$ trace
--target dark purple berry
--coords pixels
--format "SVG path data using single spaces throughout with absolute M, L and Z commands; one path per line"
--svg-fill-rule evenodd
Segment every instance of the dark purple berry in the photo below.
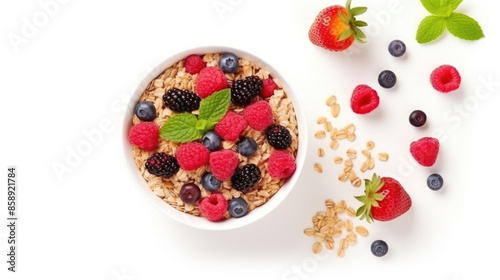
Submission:
M 430 189 L 435 191 L 440 190 L 443 186 L 444 185 L 444 181 L 441 175 L 437 174 L 431 174 L 428 178 L 427 180 L 427 184 Z
M 398 40 L 393 40 L 389 45 L 388 49 L 390 54 L 395 57 L 401 57 L 406 51 L 406 46 L 402 41 Z
M 419 110 L 416 110 L 411 113 L 409 118 L 410 124 L 416 127 L 420 127 L 424 125 L 425 124 L 427 119 L 426 115 L 423 111 Z
M 380 257 L 381 257 L 387 254 L 388 250 L 388 246 L 386 242 L 382 240 L 377 240 L 373 242 L 371 246 L 371 251 L 375 256 Z
M 378 81 L 380 85 L 381 86 L 385 88 L 390 88 L 394 87 L 397 81 L 397 77 L 396 77 L 395 73 L 389 70 L 384 70 L 379 74 Z
M 201 195 L 201 193 L 200 189 L 196 184 L 192 183 L 186 183 L 181 189 L 179 195 L 182 201 L 187 204 L 194 204 L 197 202 Z
M 143 102 L 138 103 L 135 108 L 135 113 L 140 120 L 144 121 L 149 122 L 154 120 L 156 116 L 156 109 L 153 103 L 147 101 L 143 101 Z

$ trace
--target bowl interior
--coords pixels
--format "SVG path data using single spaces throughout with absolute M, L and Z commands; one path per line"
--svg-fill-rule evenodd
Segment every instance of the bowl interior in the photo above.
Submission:
M 307 139 L 306 120 L 301 103 L 284 78 L 272 67 L 262 60 L 247 52 L 229 47 L 217 47 L 201 47 L 187 50 L 172 56 L 161 63 L 151 71 L 141 82 L 134 91 L 128 104 L 124 118 L 122 133 L 125 160 L 129 168 L 135 184 L 146 198 L 161 211 L 176 220 L 184 224 L 197 228 L 211 230 L 224 230 L 238 228 L 249 224 L 261 218 L 269 213 L 279 205 L 289 194 L 296 183 L 304 164 L 307 145 Z M 128 140 L 128 132 L 132 124 L 132 119 L 136 103 L 149 83 L 171 65 L 191 54 L 223 53 L 230 52 L 239 57 L 249 59 L 264 68 L 280 81 L 286 93 L 293 103 L 297 118 L 299 135 L 299 143 L 296 160 L 297 168 L 293 176 L 287 180 L 280 190 L 266 203 L 250 212 L 242 218 L 233 218 L 218 222 L 210 222 L 206 218 L 193 216 L 179 211 L 165 202 L 154 194 L 149 188 L 146 182 L 141 176 L 132 156 L 132 147 Z

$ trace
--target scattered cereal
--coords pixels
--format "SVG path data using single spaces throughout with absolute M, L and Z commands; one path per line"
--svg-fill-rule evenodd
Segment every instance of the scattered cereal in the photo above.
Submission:
M 347 156 L 351 159 L 355 159 L 357 155 L 357 151 L 353 149 L 348 149 L 346 153 L 347 153 Z
M 315 163 L 313 167 L 314 167 L 314 169 L 317 173 L 321 173 L 323 172 L 323 168 L 322 168 L 321 164 L 317 163 Z
M 334 118 L 337 118 L 340 112 L 340 105 L 336 103 L 331 106 L 331 113 Z
M 389 158 L 389 157 L 388 153 L 382 152 L 383 153 L 379 153 L 379 160 L 383 161 L 387 161 Z
M 333 127 L 332 128 L 332 123 L 328 121 L 324 123 L 324 128 L 326 132 L 331 132 Z
M 336 104 L 336 102 L 337 100 L 335 95 L 331 95 L 326 101 L 326 105 L 329 107 L 334 106 L 332 105 Z
M 315 134 L 315 138 L 320 139 L 322 139 L 326 137 L 326 132 L 322 130 L 318 131 Z
M 368 235 L 368 231 L 365 227 L 361 226 L 357 226 L 355 229 L 355 230 L 358 234 L 362 236 L 366 236 Z
M 316 242 L 313 246 L 313 253 L 316 254 L 320 253 L 322 249 L 322 246 L 320 242 Z
M 374 142 L 370 140 L 370 141 L 367 142 L 367 149 L 372 150 L 374 148 L 375 144 Z
M 326 117 L 320 117 L 319 119 L 318 117 L 317 124 L 318 124 L 320 125 L 326 123 L 327 121 Z
M 304 230 L 304 234 L 307 236 L 313 236 L 314 234 L 314 230 L 312 228 L 308 228 Z
M 333 140 L 329 143 L 331 144 L 329 145 L 332 150 L 334 150 L 338 148 L 339 144 L 337 140 Z
M 324 157 L 325 153 L 324 149 L 323 148 L 319 148 L 317 153 L 319 158 Z
M 337 164 L 341 164 L 343 162 L 343 158 L 339 156 L 338 156 L 334 158 L 334 162 Z
M 346 209 L 346 213 L 349 215 L 347 216 L 354 217 L 356 216 L 356 211 L 351 207 L 347 207 Z

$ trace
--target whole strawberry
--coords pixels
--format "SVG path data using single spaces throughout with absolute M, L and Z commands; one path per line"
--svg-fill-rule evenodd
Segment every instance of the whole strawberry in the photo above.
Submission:
M 356 20 L 355 16 L 365 13 L 367 9 L 366 7 L 362 7 L 350 8 L 351 0 L 348 0 L 345 7 L 338 5 L 331 6 L 324 9 L 318 14 L 309 31 L 309 38 L 312 43 L 320 47 L 333 51 L 342 51 L 348 49 L 355 40 L 361 43 L 364 43 L 363 39 L 367 36 L 361 31 L 359 27 L 367 26 L 367 23 L 362 21 Z
M 412 202 L 411 198 L 398 181 L 389 177 L 385 177 L 381 178 L 375 174 L 374 174 L 371 181 L 369 180 L 365 180 L 365 195 L 354 197 L 364 204 L 357 211 L 356 215 L 361 219 L 365 219 L 369 222 L 374 220 L 383 221 L 390 221 L 400 216 L 406 212 L 411 208 Z

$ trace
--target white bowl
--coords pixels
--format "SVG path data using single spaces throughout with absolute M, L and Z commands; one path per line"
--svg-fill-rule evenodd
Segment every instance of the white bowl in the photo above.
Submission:
M 303 167 L 305 160 L 307 145 L 307 132 L 305 115 L 301 103 L 285 79 L 271 66 L 257 57 L 247 52 L 241 50 L 228 47 L 221 47 L 214 46 L 210 47 L 201 47 L 190 49 L 174 55 L 162 62 L 149 73 L 136 88 L 130 99 L 124 118 L 122 137 L 125 159 L 129 168 L 129 173 L 133 176 L 135 184 L 147 199 L 151 203 L 168 216 L 186 225 L 201 229 L 212 230 L 225 230 L 237 228 L 250 224 L 260 219 L 268 214 L 278 206 L 288 195 L 295 185 Z M 149 188 L 146 182 L 141 176 L 132 156 L 132 147 L 128 139 L 128 132 L 132 125 L 132 120 L 135 106 L 143 92 L 152 79 L 161 74 L 164 70 L 178 61 L 185 58 L 191 54 L 223 53 L 230 52 L 241 58 L 246 58 L 256 63 L 265 69 L 280 81 L 286 93 L 293 103 L 298 123 L 299 139 L 299 145 L 296 160 L 297 168 L 292 177 L 288 179 L 282 187 L 269 201 L 240 218 L 232 218 L 219 222 L 211 222 L 203 217 L 198 217 L 179 211 L 168 204 L 154 194 Z

